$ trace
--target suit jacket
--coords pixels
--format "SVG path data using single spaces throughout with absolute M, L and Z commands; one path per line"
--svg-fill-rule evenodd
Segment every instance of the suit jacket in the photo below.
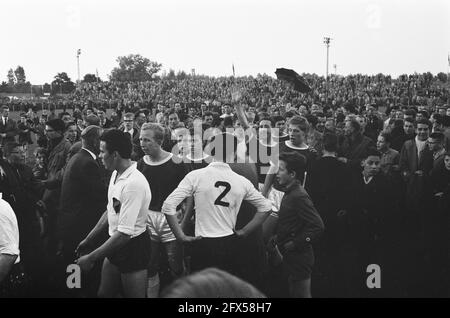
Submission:
M 133 135 L 132 139 L 130 134 L 130 138 L 132 142 L 133 147 L 132 150 L 132 154 L 131 158 L 133 161 L 137 161 L 141 159 L 144 155 L 144 154 L 140 146 L 140 139 L 139 141 L 140 134 L 140 130 L 135 127 L 133 129 Z M 125 131 L 123 126 L 120 130 Z
M 85 150 L 83 148 L 70 159 L 65 170 L 62 183 L 60 202 L 60 212 L 58 216 L 58 223 L 57 232 L 60 239 L 68 246 L 75 248 L 80 241 L 85 238 L 96 224 L 103 213 L 106 209 L 107 201 L 107 188 L 102 179 L 101 174 L 101 169 L 97 161 Z
M 429 175 L 433 167 L 433 152 L 427 147 L 421 152 L 420 159 L 417 153 L 417 148 L 415 139 L 406 141 L 401 150 L 399 166 L 406 183 L 406 205 L 408 209 L 421 209 L 422 205 L 426 204 L 426 199 L 431 195 L 431 188 L 429 184 Z M 420 176 L 413 173 L 420 170 L 423 171 L 423 175 Z
M 3 123 L 3 119 L 0 115 L 0 134 L 6 133 L 6 138 L 1 138 L 0 136 L 1 144 L 4 145 L 10 142 L 15 142 L 15 137 L 18 133 L 18 129 L 17 124 L 14 120 L 8 117 L 6 124 L 5 126 Z
M 347 158 L 349 167 L 358 169 L 362 160 L 366 154 L 367 150 L 374 145 L 373 141 L 369 138 L 361 134 L 353 140 L 349 137 L 345 136 L 338 152 L 340 156 Z
M 399 164 L 401 172 L 406 172 L 410 175 L 416 171 L 421 170 L 428 175 L 433 167 L 433 155 L 431 151 L 427 146 L 421 153 L 420 159 L 418 156 L 416 143 L 414 138 L 405 142 L 401 150 Z

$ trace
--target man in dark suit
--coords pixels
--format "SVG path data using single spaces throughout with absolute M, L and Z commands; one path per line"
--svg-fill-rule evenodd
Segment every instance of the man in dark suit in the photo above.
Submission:
M 339 160 L 342 161 L 348 165 L 348 167 L 354 170 L 358 170 L 360 166 L 361 160 L 365 157 L 366 153 L 369 148 L 374 146 L 373 141 L 369 138 L 363 135 L 361 126 L 358 121 L 354 120 L 350 120 L 345 123 L 344 133 L 345 135 L 340 144 L 338 152 Z
M 427 141 L 431 130 L 431 123 L 426 119 L 422 119 L 416 122 L 416 137 L 405 142 L 401 150 L 399 167 L 406 184 L 405 209 L 407 217 L 405 230 L 409 231 L 408 249 L 413 259 L 409 262 L 415 265 L 410 269 L 414 270 L 409 277 L 415 277 L 415 279 L 408 288 L 409 293 L 413 296 L 426 295 L 426 288 L 424 284 L 429 281 L 428 274 L 432 268 L 427 269 L 426 256 L 429 251 L 429 237 L 428 233 L 429 225 L 431 220 L 429 210 L 432 197 L 430 182 L 430 173 L 433 167 L 433 153 L 427 145 Z
M 99 117 L 100 123 L 99 121 L 99 126 L 104 129 L 107 129 L 112 128 L 112 124 L 113 124 L 112 120 L 108 119 L 106 115 L 106 110 L 104 107 L 100 107 L 97 112 L 97 116 Z
M 75 250 L 78 244 L 90 231 L 95 225 L 100 217 L 106 209 L 107 199 L 106 185 L 102 182 L 101 169 L 98 163 L 97 158 L 99 151 L 101 128 L 97 126 L 89 126 L 82 131 L 82 148 L 72 157 L 68 163 L 64 173 L 62 184 L 60 206 L 61 204 L 61 211 L 58 217 L 57 232 L 60 243 L 60 249 L 66 261 L 71 262 L 75 259 Z
M 311 198 L 325 225 L 325 230 L 321 240 L 316 245 L 316 266 L 312 276 L 314 281 L 313 288 L 314 294 L 319 297 L 341 297 L 345 294 L 340 290 L 345 289 L 345 285 L 341 280 L 343 276 L 339 270 L 342 263 L 342 252 L 344 245 L 344 238 L 346 234 L 346 229 L 343 223 L 345 211 L 348 207 L 351 196 L 349 177 L 350 171 L 347 166 L 336 158 L 337 146 L 337 137 L 335 134 L 325 133 L 323 139 L 323 156 L 314 163 L 306 179 L 306 188 Z
M 123 117 L 123 126 L 119 129 L 126 133 L 128 133 L 132 142 L 133 147 L 131 159 L 134 161 L 138 161 L 140 159 L 144 156 L 144 154 L 140 146 L 139 135 L 140 137 L 140 131 L 138 127 L 135 123 L 135 117 L 133 113 L 126 113 Z
M 3 146 L 8 143 L 12 143 L 15 142 L 15 137 L 18 133 L 18 129 L 17 124 L 13 119 L 9 118 L 9 107 L 5 105 L 1 106 L 2 115 L 0 119 L 0 144 Z

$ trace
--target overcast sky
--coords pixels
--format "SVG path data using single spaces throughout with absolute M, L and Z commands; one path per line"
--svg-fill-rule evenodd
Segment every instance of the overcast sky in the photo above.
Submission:
M 0 0 L 0 26 L 1 32 L 0 61 L 0 81 L 6 80 L 7 69 L 23 65 L 28 80 L 35 84 L 51 82 L 56 73 L 66 71 L 74 82 L 77 78 L 76 50 L 81 48 L 81 75 L 98 72 L 104 80 L 116 64 L 117 56 L 137 53 L 163 64 L 163 69 L 186 70 L 195 69 L 197 74 L 218 75 L 231 75 L 233 62 L 237 75 L 255 75 L 262 72 L 272 75 L 277 67 L 293 68 L 298 72 L 325 74 L 326 64 L 326 51 L 323 36 L 332 37 L 330 52 L 330 72 L 334 72 L 333 64 L 337 65 L 337 74 L 366 74 L 387 73 L 396 76 L 403 73 L 423 72 L 430 71 L 435 74 L 449 71 L 447 57 L 450 50 L 450 0 L 316 0 L 312 1 L 292 0 L 89 0 L 83 1 L 57 0 Z

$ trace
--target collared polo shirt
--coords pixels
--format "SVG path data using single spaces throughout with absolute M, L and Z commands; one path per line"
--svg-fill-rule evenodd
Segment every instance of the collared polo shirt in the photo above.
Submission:
M 136 169 L 136 163 L 134 163 L 116 179 L 117 171 L 112 173 L 108 190 L 108 202 L 107 209 L 108 213 L 109 235 L 111 236 L 117 231 L 129 235 L 133 238 L 141 234 L 146 231 L 148 210 L 151 200 L 151 193 L 149 185 L 146 179 L 142 173 Z

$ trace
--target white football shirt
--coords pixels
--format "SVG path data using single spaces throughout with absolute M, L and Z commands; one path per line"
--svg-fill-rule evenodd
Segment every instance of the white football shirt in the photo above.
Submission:
M 129 235 L 133 238 L 145 232 L 147 228 L 147 220 L 148 210 L 151 200 L 151 193 L 149 185 L 145 177 L 136 167 L 136 163 L 133 163 L 127 170 L 123 172 L 121 176 L 116 180 L 117 170 L 112 173 L 108 190 L 108 202 L 107 209 L 108 213 L 109 235 L 111 236 L 117 231 Z
M 20 262 L 19 241 L 19 233 L 17 219 L 13 210 L 7 201 L 3 200 L 0 192 L 0 254 L 14 255 L 18 256 L 15 262 L 16 264 Z
M 212 162 L 207 167 L 190 172 L 185 177 L 165 201 L 162 208 L 162 212 L 168 215 L 175 215 L 177 206 L 187 197 L 194 196 L 196 214 L 195 235 L 209 238 L 229 236 L 234 233 L 235 226 L 238 213 L 243 200 L 246 200 L 256 207 L 258 213 L 262 213 L 271 211 L 271 205 L 270 201 L 263 197 L 246 178 L 232 171 L 228 164 L 220 162 Z

